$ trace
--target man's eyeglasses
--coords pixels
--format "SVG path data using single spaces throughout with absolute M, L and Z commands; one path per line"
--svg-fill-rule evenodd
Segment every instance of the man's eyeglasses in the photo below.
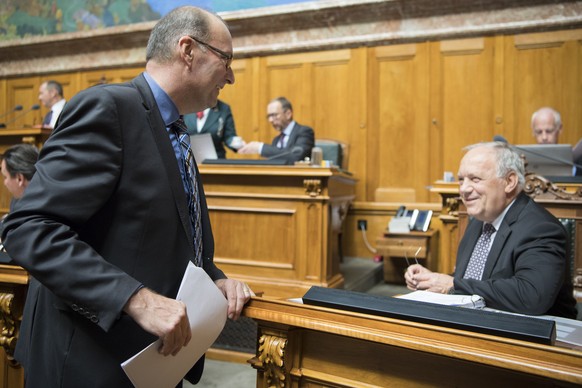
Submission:
M 229 69 L 232 63 L 233 58 L 233 54 L 229 54 L 207 43 L 202 41 L 195 37 L 191 35 L 189 35 L 189 37 L 198 43 L 208 48 L 214 52 L 221 58 L 225 61 L 226 69 Z

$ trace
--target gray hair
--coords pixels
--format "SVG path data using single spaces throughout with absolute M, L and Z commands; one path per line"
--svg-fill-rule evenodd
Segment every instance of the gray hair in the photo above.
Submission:
M 552 114 L 554 118 L 554 128 L 559 128 L 562 126 L 561 117 L 560 113 L 554 109 L 550 107 L 542 107 L 532 114 L 531 121 L 531 126 L 533 129 L 535 120 L 540 113 L 544 112 L 548 112 Z
M 209 25 L 210 27 L 210 15 L 215 15 L 217 19 L 222 20 L 216 15 L 196 7 L 190 6 L 183 6 L 173 10 L 160 19 L 151 32 L 146 49 L 146 62 L 153 60 L 162 63 L 168 63 L 174 58 L 178 40 L 183 36 L 191 35 L 205 42 L 209 40 L 210 36 Z
M 465 147 L 464 150 L 467 151 L 480 147 L 485 147 L 494 150 L 496 154 L 496 175 L 500 178 L 506 177 L 509 173 L 514 172 L 518 178 L 518 189 L 521 191 L 525 185 L 525 172 L 524 161 L 518 152 L 510 145 L 504 142 L 494 141 L 495 142 L 478 143 Z

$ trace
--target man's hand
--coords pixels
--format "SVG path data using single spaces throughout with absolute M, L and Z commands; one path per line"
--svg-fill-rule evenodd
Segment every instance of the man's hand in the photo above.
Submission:
M 251 141 L 242 147 L 237 150 L 237 153 L 242 154 L 258 154 L 262 143 L 260 142 L 255 141 Z
M 418 264 L 410 265 L 405 273 L 405 278 L 407 287 L 412 290 L 422 290 L 446 294 L 454 285 L 454 278 L 448 275 L 433 272 Z
M 171 354 L 174 356 L 180 351 L 182 347 L 188 344 L 192 336 L 186 309 L 186 305 L 182 302 L 159 295 L 148 289 L 142 288 L 137 293 L 132 296 L 124 307 L 124 311 L 136 321 L 138 325 L 148 332 L 160 338 L 162 342 L 159 352 L 165 356 Z
M 215 281 L 215 283 L 227 299 L 228 303 L 228 319 L 236 320 L 239 318 L 244 306 L 252 296 L 255 296 L 254 292 L 250 289 L 246 283 L 232 279 L 220 279 Z

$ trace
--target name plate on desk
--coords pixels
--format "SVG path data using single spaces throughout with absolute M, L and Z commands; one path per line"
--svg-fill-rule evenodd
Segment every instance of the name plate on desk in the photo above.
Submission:
M 447 306 L 402 299 L 378 296 L 345 290 L 325 288 L 314 286 L 303 296 L 303 303 L 312 305 L 405 320 L 463 330 L 550 345 L 554 344 L 556 336 L 555 322 L 548 320 L 466 308 Z

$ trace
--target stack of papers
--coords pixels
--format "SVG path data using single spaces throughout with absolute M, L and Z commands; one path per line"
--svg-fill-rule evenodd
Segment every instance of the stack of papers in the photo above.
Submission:
M 456 306 L 477 309 L 483 309 L 485 306 L 485 301 L 480 295 L 455 295 L 443 294 L 426 291 L 415 291 L 410 293 L 397 296 L 398 298 L 403 299 L 424 302 L 452 306 Z

